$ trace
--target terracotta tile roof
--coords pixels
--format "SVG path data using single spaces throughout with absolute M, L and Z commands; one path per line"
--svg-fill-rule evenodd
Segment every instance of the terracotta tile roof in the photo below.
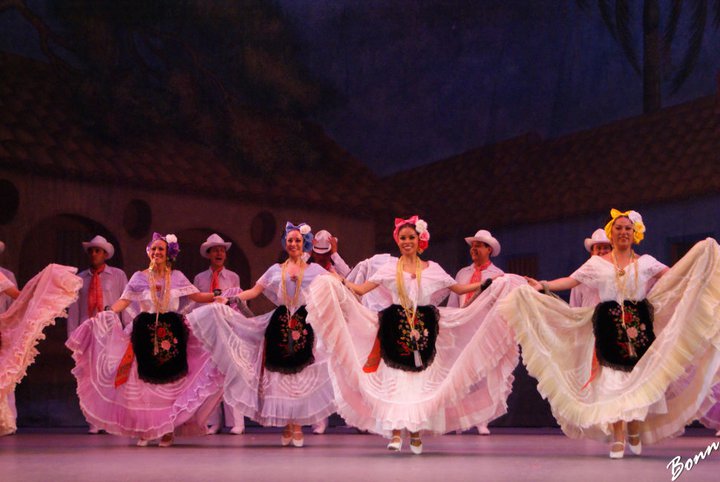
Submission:
M 478 226 L 490 228 L 506 225 L 532 223 L 605 212 L 611 207 L 640 209 L 643 205 L 720 193 L 720 110 L 715 95 L 661 110 L 654 114 L 635 117 L 553 139 L 543 140 L 531 134 L 477 149 L 428 165 L 395 174 L 383 180 L 390 185 L 405 186 L 404 195 L 433 226 L 433 236 L 450 237 Z
M 320 159 L 320 164 L 328 167 L 321 172 L 309 169 L 293 172 L 292 180 L 287 178 L 287 173 L 263 180 L 238 172 L 227 161 L 205 146 L 182 139 L 170 132 L 150 142 L 139 141 L 133 145 L 116 145 L 105 142 L 85 127 L 82 117 L 67 94 L 67 90 L 57 78 L 49 65 L 7 53 L 0 54 L 0 113 L 0 167 L 39 175 L 129 186 L 158 188 L 176 192 L 227 196 L 239 201 L 256 201 L 278 205 L 294 205 L 320 208 L 327 211 L 350 213 L 355 217 L 373 218 L 393 207 L 396 202 L 388 196 L 378 178 L 363 164 L 341 148 L 316 125 L 304 123 L 300 130 L 307 154 Z M 256 113 L 254 126 L 260 135 L 277 136 L 297 136 L 298 129 L 291 132 L 285 119 L 265 117 Z

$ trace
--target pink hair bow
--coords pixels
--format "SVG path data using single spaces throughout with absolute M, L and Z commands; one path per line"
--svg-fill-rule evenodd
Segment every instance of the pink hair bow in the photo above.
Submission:
M 419 242 L 418 247 L 421 252 L 427 249 L 429 245 L 430 234 L 427 228 L 427 223 L 416 215 L 414 215 L 407 219 L 397 218 L 396 217 L 394 222 L 395 226 L 393 233 L 393 237 L 397 244 L 399 237 L 399 231 L 400 227 L 407 224 L 411 224 L 415 226 L 415 228 L 419 235 Z

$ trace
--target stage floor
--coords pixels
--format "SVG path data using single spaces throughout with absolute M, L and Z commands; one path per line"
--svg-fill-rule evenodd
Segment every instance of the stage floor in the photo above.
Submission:
M 279 447 L 279 432 L 265 429 L 256 429 L 244 435 L 223 434 L 197 438 L 180 438 L 172 448 L 136 447 L 130 439 L 106 435 L 43 431 L 27 432 L 0 438 L 0 478 L 1 482 L 28 481 L 74 482 L 79 481 L 110 482 L 115 481 L 284 481 L 393 482 L 512 481 L 516 480 L 589 482 L 594 481 L 672 481 L 672 471 L 666 467 L 677 455 L 683 463 L 719 440 L 710 429 L 690 429 L 685 436 L 645 448 L 643 456 L 637 457 L 627 454 L 623 460 L 609 460 L 606 445 L 590 441 L 569 439 L 556 430 L 526 429 L 495 429 L 491 437 L 468 434 L 423 438 L 425 454 L 414 456 L 404 447 L 402 453 L 391 453 L 385 449 L 386 441 L 378 436 L 358 434 L 346 429 L 336 428 L 323 435 L 306 434 L 304 448 Z M 711 450 L 709 456 L 678 476 L 677 481 L 720 481 L 720 450 Z

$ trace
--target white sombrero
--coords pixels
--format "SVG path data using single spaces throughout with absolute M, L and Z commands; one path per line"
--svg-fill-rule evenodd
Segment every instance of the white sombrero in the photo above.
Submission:
M 84 250 L 87 252 L 88 249 L 92 247 L 97 247 L 104 250 L 107 254 L 107 259 L 111 259 L 114 254 L 114 249 L 113 245 L 106 240 L 103 236 L 97 235 L 90 241 L 81 243 Z
M 212 247 L 219 246 L 224 246 L 227 251 L 233 243 L 226 242 L 217 234 L 214 233 L 207 238 L 206 242 L 202 243 L 200 247 L 200 252 L 201 256 L 205 258 L 209 258 L 208 252 Z
M 468 237 L 464 238 L 468 245 L 472 245 L 472 242 L 481 242 L 485 243 L 491 247 L 492 249 L 491 257 L 494 257 L 500 254 L 501 246 L 497 239 L 493 237 L 489 231 L 485 230 L 478 230 L 473 237 Z
M 611 244 L 610 240 L 608 239 L 604 229 L 598 229 L 593 232 L 591 238 L 584 239 L 584 244 L 585 248 L 588 252 L 592 252 L 592 247 L 597 244 Z
M 314 238 L 313 247 L 313 251 L 318 254 L 323 254 L 328 253 L 331 249 L 331 243 L 332 235 L 326 230 L 319 230 L 316 234 Z

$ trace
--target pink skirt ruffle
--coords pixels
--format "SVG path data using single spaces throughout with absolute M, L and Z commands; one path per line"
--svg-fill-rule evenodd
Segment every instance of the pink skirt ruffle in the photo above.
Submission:
M 720 430 L 720 384 L 716 384 L 705 401 L 705 407 L 701 410 L 703 413 L 701 417 L 699 417 L 700 422 L 707 427 L 712 428 L 716 430 Z
M 188 374 L 178 381 L 165 384 L 150 384 L 139 379 L 135 359 L 126 383 L 116 388 L 114 384 L 118 366 L 130 342 L 130 326 L 124 330 L 117 314 L 107 311 L 83 322 L 67 341 L 66 346 L 72 351 L 76 366 L 71 373 L 77 378 L 80 406 L 89 423 L 112 434 L 147 439 L 154 439 L 173 432 L 180 435 L 202 435 L 206 433 L 207 419 L 214 408 L 220 401 L 223 378 L 196 337 L 190 332 L 187 346 Z
M 375 373 L 364 373 L 363 367 L 373 345 L 378 329 L 377 313 L 362 306 L 348 290 L 332 277 L 322 275 L 311 284 L 308 305 L 308 317 L 325 345 L 331 347 L 330 368 L 340 414 L 353 426 L 388 436 L 395 429 L 421 430 L 439 434 L 485 423 L 505 413 L 513 379 L 512 373 L 518 362 L 518 349 L 512 332 L 495 312 L 496 302 L 525 281 L 520 277 L 509 275 L 499 278 L 467 308 L 440 308 L 440 329 L 436 345 L 437 354 L 432 365 L 422 372 L 407 372 L 389 367 L 382 362 Z
M 6 398 L 15 390 L 15 387 L 25 375 L 28 367 L 34 360 L 38 353 L 36 346 L 39 341 L 45 338 L 43 331 L 46 326 L 54 324 L 56 317 L 66 316 L 65 309 L 77 299 L 77 294 L 82 285 L 82 280 L 74 274 L 77 270 L 73 267 L 51 264 L 28 282 L 17 299 L 6 312 L 0 315 L 0 331 L 2 338 L 0 349 L 0 436 L 16 431 L 15 416 Z
M 321 345 L 317 344 L 314 350 L 315 362 L 298 373 L 290 375 L 263 370 L 262 362 L 265 331 L 273 312 L 250 318 L 224 305 L 212 303 L 194 310 L 186 317 L 193 330 L 211 354 L 213 360 L 225 376 L 224 401 L 237 411 L 265 426 L 284 426 L 291 422 L 303 425 L 308 425 L 320 422 L 335 411 L 334 394 L 327 366 L 327 356 Z

